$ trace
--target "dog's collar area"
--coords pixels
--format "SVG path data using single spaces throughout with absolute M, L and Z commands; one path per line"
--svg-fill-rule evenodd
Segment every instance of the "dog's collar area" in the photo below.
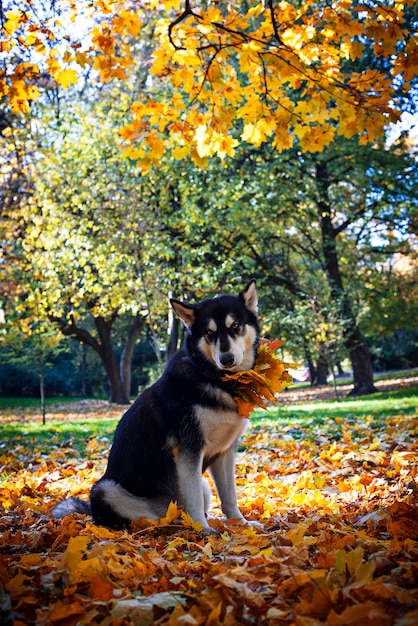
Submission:
M 208 368 L 204 370 L 203 371 L 203 375 L 207 377 L 213 379 L 222 380 L 223 375 L 228 372 L 225 371 L 213 368 Z
M 216 382 L 220 388 L 226 391 L 232 395 L 234 395 L 234 391 L 237 384 L 235 380 L 225 380 L 224 377 L 228 372 L 215 369 L 208 369 L 203 370 L 203 375 L 209 379 Z

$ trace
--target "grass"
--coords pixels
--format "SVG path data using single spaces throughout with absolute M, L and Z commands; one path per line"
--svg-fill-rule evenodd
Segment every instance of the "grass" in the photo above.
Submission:
M 274 429 L 280 426 L 293 423 L 302 429 L 306 426 L 306 433 L 301 432 L 298 436 L 308 436 L 308 424 L 321 425 L 333 422 L 346 422 L 375 424 L 376 429 L 383 426 L 383 422 L 388 418 L 400 415 L 413 417 L 416 413 L 418 404 L 418 385 L 356 398 L 348 397 L 339 402 L 335 401 L 317 402 L 294 405 L 280 405 L 267 411 L 256 411 L 250 419 L 250 428 L 259 428 L 263 426 Z M 110 443 L 119 418 L 88 418 L 78 421 L 54 421 L 52 411 L 46 424 L 23 422 L 11 422 L 0 424 L 0 454 L 20 447 L 23 455 L 29 457 L 38 454 L 45 456 L 58 447 L 65 448 L 70 455 L 88 455 L 86 447 L 93 438 Z
M 396 370 L 388 372 L 376 373 L 373 377 L 375 382 L 382 380 L 395 380 L 401 378 L 410 378 L 418 375 L 418 368 L 410 368 L 412 369 L 400 370 Z M 341 377 L 337 377 L 335 382 L 337 387 L 339 386 L 352 384 L 354 378 L 348 374 Z M 310 381 L 304 382 L 297 382 L 292 384 L 292 389 L 298 388 L 299 389 L 306 388 L 310 388 Z M 328 385 L 330 388 L 333 387 L 333 382 L 330 377 L 328 380 Z
M 41 408 L 41 400 L 37 397 L 0 397 L 0 411 L 28 408 Z M 87 399 L 83 397 L 69 396 L 71 397 L 58 397 L 46 398 L 45 402 L 47 407 L 53 406 L 58 404 L 76 402 Z
M 3 441 L 10 437 L 17 437 L 30 439 L 35 438 L 47 445 L 52 438 L 56 444 L 57 438 L 61 443 L 67 439 L 72 439 L 107 436 L 113 433 L 119 419 L 90 419 L 85 421 L 69 422 L 65 422 L 51 421 L 44 426 L 40 423 L 14 423 L 0 424 L 0 434 Z
M 84 422 L 70 423 L 56 422 L 43 426 L 39 423 L 35 424 L 10 424 L 0 425 L 0 465 L 2 465 L 1 460 L 15 458 L 18 464 L 26 466 L 46 459 L 50 456 L 56 456 L 57 450 L 61 450 L 66 459 L 75 458 L 89 458 L 90 454 L 88 446 L 91 441 L 96 440 L 106 447 L 110 447 L 118 419 L 108 419 L 106 420 L 91 420 Z M 0 477 L 0 481 L 9 479 L 7 470 Z
M 351 419 L 360 420 L 371 415 L 383 419 L 389 416 L 414 414 L 418 405 L 418 386 L 404 388 L 401 387 L 393 391 L 381 392 L 366 396 L 358 397 L 346 397 L 340 402 L 335 400 L 291 405 L 284 405 L 273 408 L 266 412 L 256 411 L 251 421 L 257 425 L 272 425 L 279 420 L 286 423 L 293 421 L 304 422 L 307 418 L 314 419 L 318 424 L 330 419 Z

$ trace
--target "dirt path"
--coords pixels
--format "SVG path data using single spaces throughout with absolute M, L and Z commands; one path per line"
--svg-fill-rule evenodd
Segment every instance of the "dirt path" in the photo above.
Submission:
M 332 385 L 328 385 L 323 387 L 309 387 L 289 389 L 282 393 L 280 399 L 282 404 L 291 404 L 318 401 L 326 401 L 336 399 L 334 389 Z M 400 376 L 397 378 L 390 378 L 375 382 L 375 385 L 379 391 L 389 391 L 394 390 L 400 387 L 408 387 L 418 385 L 418 375 L 413 376 Z M 346 397 L 352 389 L 352 384 L 346 384 L 344 385 L 338 385 L 338 391 L 340 398 Z

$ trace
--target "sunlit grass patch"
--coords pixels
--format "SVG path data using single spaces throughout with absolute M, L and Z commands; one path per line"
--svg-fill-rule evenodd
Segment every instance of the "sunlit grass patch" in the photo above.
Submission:
M 272 407 L 267 411 L 255 411 L 251 418 L 252 425 L 267 424 L 273 425 L 278 421 L 285 423 L 293 421 L 303 422 L 307 419 L 323 423 L 332 419 L 347 419 L 360 420 L 367 416 L 375 416 L 378 420 L 395 415 L 415 415 L 418 404 L 418 386 L 402 388 L 386 392 L 381 392 L 361 397 L 346 397 L 341 402 L 335 401 L 314 402 L 302 404 L 286 405 L 280 405 L 280 396 L 277 406 Z
M 41 402 L 40 398 L 34 397 L 0 397 L 0 411 L 15 409 L 31 408 L 40 410 Z M 79 402 L 85 399 L 81 397 L 67 396 L 69 397 L 53 397 L 44 399 L 47 407 L 51 407 L 58 404 Z
M 87 459 L 100 452 L 106 457 L 118 419 L 103 419 L 74 422 L 52 422 L 46 425 L 36 424 L 8 423 L 0 426 L 1 441 L 0 446 L 0 480 L 6 480 L 13 471 L 46 461 L 51 457 L 59 458 L 63 461 L 74 460 L 81 458 Z

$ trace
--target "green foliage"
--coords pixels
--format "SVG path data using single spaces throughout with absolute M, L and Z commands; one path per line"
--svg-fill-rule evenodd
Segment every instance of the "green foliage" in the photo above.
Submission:
M 410 330 L 403 328 L 394 331 L 393 333 L 383 337 L 379 335 L 374 334 L 371 344 L 371 349 L 374 366 L 378 371 L 408 368 L 418 363 L 418 332 L 415 330 Z
M 126 118 L 132 97 L 127 85 L 110 84 L 93 94 L 88 91 L 73 94 L 48 87 L 33 111 L 32 125 L 19 129 L 16 152 L 26 158 L 24 168 L 15 156 L 13 171 L 27 181 L 26 192 L 2 220 L 5 264 L 0 265 L 4 277 L 3 300 L 9 334 L 12 326 L 27 334 L 51 319 L 67 334 L 83 341 L 99 351 L 103 345 L 96 321 L 106 323 L 111 345 L 106 354 L 120 358 L 134 321 L 140 318 L 142 335 L 151 337 L 161 369 L 167 340 L 167 296 L 195 299 L 238 288 L 254 275 L 260 287 L 263 331 L 284 338 L 295 359 L 316 361 L 325 354 L 328 361 L 346 354 L 341 348 L 350 306 L 351 316 L 371 338 L 392 333 L 394 328 L 412 327 L 416 316 L 416 283 L 414 271 L 402 274 L 392 270 L 389 261 L 396 252 L 416 263 L 413 255 L 417 181 L 413 158 L 401 140 L 394 146 L 359 146 L 355 140 L 341 137 L 319 155 L 303 154 L 295 148 L 279 154 L 270 145 L 238 147 L 232 160 L 211 159 L 202 170 L 189 161 L 177 161 L 158 155 L 161 165 L 143 175 L 134 160 L 122 158 L 117 130 Z M 327 276 L 327 240 L 322 231 L 324 186 L 327 193 L 327 210 L 344 290 L 343 299 Z M 141 374 L 154 360 L 149 356 L 135 373 L 130 392 L 147 383 L 148 377 Z M 132 89 L 144 88 L 145 69 L 132 68 L 130 78 Z M 10 151 L 13 141 L 6 132 L 2 149 Z M 345 310 L 345 315 L 334 315 L 337 300 Z M 326 342 L 317 340 L 328 324 L 328 337 Z M 15 181 L 10 172 L 5 184 Z M 14 193 L 23 186 L 13 183 Z M 320 171 L 329 178 L 320 180 Z

